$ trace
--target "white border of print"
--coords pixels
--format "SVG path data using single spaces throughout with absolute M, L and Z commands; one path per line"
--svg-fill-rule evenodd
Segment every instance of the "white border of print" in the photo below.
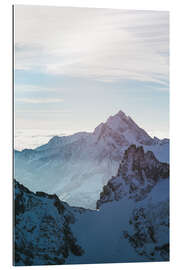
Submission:
M 163 268 L 163 270 L 170 269 L 180 269 L 180 263 L 179 246 L 180 239 L 179 235 L 180 229 L 180 212 L 178 208 L 180 204 L 179 200 L 180 196 L 179 162 L 180 142 L 180 138 L 179 134 L 180 128 L 179 122 L 180 108 L 179 104 L 180 94 L 179 64 L 180 60 L 180 46 L 179 27 L 180 23 L 179 4 L 177 0 L 172 1 L 160 0 L 153 0 L 149 1 L 139 0 L 128 0 L 124 1 L 114 0 L 75 0 L 26 0 L 22 1 L 1 0 L 1 8 L 0 25 L 1 29 L 0 56 L 1 91 L 0 120 L 1 125 L 0 138 L 0 154 L 1 174 L 0 181 L 1 185 L 0 202 L 1 211 L 0 232 L 0 238 L 1 242 L 0 249 L 1 258 L 0 263 L 2 269 L 12 269 L 12 186 L 11 182 L 12 176 L 12 91 L 11 93 L 12 85 L 12 25 L 12 4 L 50 5 L 59 6 L 84 7 L 109 8 L 149 10 L 166 10 L 170 11 L 170 23 L 171 29 L 170 34 L 170 50 L 171 54 L 170 69 L 170 87 L 171 91 L 170 112 L 170 128 L 171 150 L 171 247 L 171 261 L 166 263 L 144 263 L 113 264 L 58 266 L 53 266 L 54 269 L 84 270 L 97 269 L 129 269 L 140 270 L 146 268 L 146 270 Z M 52 269 L 52 266 L 44 266 L 45 269 Z M 42 269 L 40 266 L 36 266 L 32 269 Z M 26 266 L 27 270 L 32 268 Z

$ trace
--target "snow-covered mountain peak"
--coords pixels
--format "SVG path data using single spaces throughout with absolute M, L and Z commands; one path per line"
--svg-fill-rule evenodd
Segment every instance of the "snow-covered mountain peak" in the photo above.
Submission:
M 138 201 L 144 199 L 145 197 L 157 183 L 160 180 L 169 178 L 169 164 L 158 161 L 154 155 L 152 151 L 145 152 L 142 146 L 138 147 L 131 145 L 125 152 L 120 164 L 117 175 L 109 180 L 107 184 L 103 188 L 103 190 L 100 195 L 100 200 L 97 201 L 97 208 L 101 208 L 99 207 L 106 202 L 117 201 L 125 197 Z
M 121 110 L 116 114 L 114 115 L 109 117 L 107 121 L 108 122 L 112 120 L 115 121 L 123 120 L 121 121 L 126 120 L 128 120 L 129 117 L 122 111 Z
M 130 145 L 143 146 L 146 151 L 151 150 L 159 161 L 168 162 L 169 158 L 169 140 L 155 140 L 148 135 L 144 130 L 137 126 L 135 122 L 120 110 L 116 115 L 109 117 L 107 121 L 97 126 L 93 133 L 84 132 L 80 132 L 67 136 L 55 136 L 47 143 L 35 149 L 27 149 L 20 152 L 15 150 L 15 178 L 20 179 L 30 190 L 35 191 L 40 190 L 51 194 L 55 193 L 71 205 L 77 206 L 81 206 L 93 209 L 96 207 L 96 202 L 103 187 L 111 176 L 116 174 L 124 152 Z
M 132 144 L 142 144 L 149 145 L 153 144 L 153 139 L 141 128 L 128 116 L 124 113 L 124 112 L 120 111 L 118 113 L 113 116 L 110 116 L 105 123 L 102 123 L 98 126 L 96 128 L 93 133 L 98 141 L 101 139 L 105 140 L 106 137 L 110 138 L 111 136 L 112 141 L 118 144 L 119 145 L 124 146 Z

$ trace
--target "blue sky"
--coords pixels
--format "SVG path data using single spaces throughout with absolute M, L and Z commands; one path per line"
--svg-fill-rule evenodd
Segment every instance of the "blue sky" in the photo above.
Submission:
M 132 117 L 138 124 L 154 136 L 169 137 L 169 69 L 168 65 L 169 55 L 169 32 L 168 27 L 169 21 L 168 12 L 156 11 L 138 11 L 99 9 L 16 6 L 15 12 L 15 129 L 59 129 L 60 133 L 73 133 L 77 131 L 92 131 L 100 122 L 104 122 L 107 118 L 121 110 Z

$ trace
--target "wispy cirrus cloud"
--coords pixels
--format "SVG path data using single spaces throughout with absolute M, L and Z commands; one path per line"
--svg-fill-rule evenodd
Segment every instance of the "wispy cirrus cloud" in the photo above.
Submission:
M 16 102 L 18 103 L 22 103 L 37 104 L 41 104 L 56 103 L 62 102 L 65 100 L 58 98 L 45 98 L 47 99 L 43 98 L 16 98 Z
M 39 111 L 33 110 L 17 110 L 16 113 L 25 114 L 23 113 L 32 114 L 47 114 L 51 113 L 54 114 L 52 113 L 57 114 L 68 114 L 73 112 L 71 111 L 69 111 L 65 110 L 67 111 L 59 110 L 37 110 Z
M 15 26 L 16 46 L 15 63 L 16 69 L 35 70 L 50 74 L 65 75 L 76 77 L 90 78 L 96 80 L 111 82 L 115 82 L 121 80 L 136 80 L 142 82 L 148 81 L 154 83 L 160 84 L 168 90 L 169 82 L 168 75 L 169 77 L 168 63 L 169 55 L 169 16 L 168 12 L 152 11 L 139 11 L 96 9 L 71 8 L 17 6 L 16 9 L 16 19 Z
M 15 91 L 20 93 L 22 92 L 26 93 L 24 92 L 40 92 L 44 93 L 49 92 L 58 92 L 62 90 L 64 90 L 59 87 L 55 87 L 57 88 L 50 86 L 52 87 L 48 86 L 37 85 L 25 84 L 16 84 L 15 87 Z

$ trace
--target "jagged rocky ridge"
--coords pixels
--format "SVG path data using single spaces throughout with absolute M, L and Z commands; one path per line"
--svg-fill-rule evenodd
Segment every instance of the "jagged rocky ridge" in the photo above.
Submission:
M 145 198 L 146 194 L 147 195 L 160 179 L 165 179 L 169 178 L 169 164 L 158 161 L 154 155 L 151 151 L 144 152 L 143 146 L 137 147 L 135 145 L 131 145 L 125 152 L 120 164 L 117 175 L 109 180 L 107 184 L 103 187 L 103 191 L 100 194 L 100 200 L 97 201 L 97 208 L 99 209 L 102 204 L 111 201 L 115 200 L 117 201 L 121 199 L 125 196 L 136 201 L 139 201 Z
M 74 264 L 97 263 L 163 261 L 169 261 L 169 165 L 158 161 L 153 154 L 149 152 L 145 153 L 142 147 L 137 147 L 132 145 L 126 151 L 118 171 L 118 176 L 113 178 L 113 185 L 108 183 L 108 192 L 104 191 L 98 204 L 99 211 L 70 207 L 67 203 L 63 202 L 55 195 L 49 195 L 42 192 L 33 193 L 26 188 L 15 181 L 15 228 L 14 232 L 15 248 L 15 265 Z M 136 188 L 131 188 L 132 182 L 136 184 Z M 119 185 L 122 181 L 124 185 Z
M 15 209 L 14 226 L 14 265 L 20 266 L 27 265 L 39 265 L 60 264 L 64 264 L 69 255 L 73 254 L 76 256 L 81 256 L 84 252 L 82 248 L 78 245 L 77 240 L 71 231 L 70 224 L 74 224 L 76 222 L 74 214 L 74 211 L 83 211 L 83 209 L 75 209 L 71 208 L 65 203 L 59 200 L 59 198 L 55 195 L 51 195 L 41 192 L 34 193 L 14 180 L 14 205 Z
M 107 121 L 96 127 L 93 133 L 81 132 L 70 136 L 54 137 L 46 144 L 34 149 L 25 149 L 22 151 L 15 151 L 15 178 L 20 179 L 22 183 L 34 192 L 40 190 L 47 193 L 56 194 L 63 200 L 74 206 L 80 206 L 88 208 L 95 209 L 98 198 L 103 186 L 107 183 L 107 179 L 116 174 L 124 152 L 131 144 L 144 147 L 145 151 L 151 150 L 160 161 L 168 162 L 169 150 L 169 139 L 161 140 L 157 138 L 152 138 L 129 117 L 125 115 L 121 110 L 116 115 L 109 117 Z
M 109 204 L 118 201 L 120 206 L 122 200 L 134 201 L 134 206 L 129 214 L 129 230 L 123 230 L 123 237 L 128 240 L 131 245 L 139 255 L 147 258 L 151 261 L 161 260 L 168 261 L 169 259 L 169 164 L 165 163 L 159 162 L 151 151 L 145 153 L 143 147 L 136 147 L 135 145 L 131 145 L 125 152 L 116 177 L 112 177 L 104 187 L 100 195 L 100 198 L 97 202 L 97 209 L 100 209 L 108 203 Z

